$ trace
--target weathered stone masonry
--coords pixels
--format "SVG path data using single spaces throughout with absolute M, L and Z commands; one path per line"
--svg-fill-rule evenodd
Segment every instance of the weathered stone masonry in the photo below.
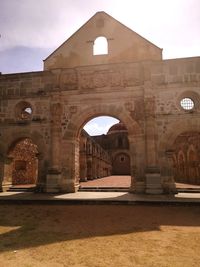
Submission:
M 109 115 L 117 118 L 126 125 L 128 132 L 132 179 L 130 191 L 140 193 L 171 193 L 176 192 L 174 180 L 174 167 L 178 176 L 176 168 L 183 169 L 184 156 L 178 156 L 179 150 L 183 148 L 177 138 L 189 132 L 197 141 L 187 141 L 189 152 L 185 152 L 193 163 L 189 171 L 191 176 L 195 172 L 195 183 L 199 183 L 199 160 L 200 154 L 199 145 L 200 121 L 200 100 L 199 96 L 200 84 L 200 57 L 182 59 L 162 60 L 159 49 L 151 44 L 147 44 L 144 38 L 142 50 L 138 50 L 136 61 L 130 51 L 129 56 L 121 52 L 118 57 L 112 57 L 112 43 L 117 42 L 117 30 L 110 46 L 108 59 L 105 55 L 99 57 L 91 58 L 92 62 L 86 62 L 80 58 L 72 61 L 68 59 L 66 68 L 63 59 L 59 61 L 57 67 L 53 53 L 45 63 L 45 70 L 38 72 L 0 75 L 0 176 L 1 186 L 4 190 L 10 186 L 11 182 L 9 167 L 13 160 L 9 158 L 10 147 L 19 140 L 30 138 L 37 147 L 38 176 L 37 183 L 38 188 L 48 192 L 75 192 L 78 187 L 80 175 L 79 147 L 81 130 L 85 123 L 92 118 L 101 115 Z M 77 40 L 81 44 L 84 30 L 87 30 L 87 35 L 96 31 L 96 37 L 101 35 L 108 36 L 106 30 L 110 20 L 118 28 L 117 22 L 106 14 L 101 12 L 96 14 L 85 26 L 60 48 L 60 55 L 65 59 L 64 50 L 68 43 Z M 195 107 L 190 110 L 185 110 L 179 103 L 184 98 L 192 99 Z M 104 26 L 99 28 L 98 24 L 91 24 L 100 18 L 105 20 Z M 119 48 L 123 51 L 123 43 L 118 44 Z M 78 53 L 88 53 L 88 45 L 86 51 L 82 50 Z M 148 56 L 150 52 L 141 53 L 143 51 L 151 51 L 152 55 Z M 124 26 L 120 24 L 120 32 Z M 97 25 L 91 29 L 89 31 L 91 25 Z M 127 33 L 126 27 L 123 32 Z M 138 40 L 143 41 L 140 36 Z M 125 42 L 127 37 L 125 33 Z

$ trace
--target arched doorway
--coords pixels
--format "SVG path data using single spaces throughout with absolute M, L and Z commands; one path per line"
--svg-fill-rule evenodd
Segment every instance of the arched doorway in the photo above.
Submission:
M 115 175 L 130 175 L 130 156 L 128 154 L 124 153 L 118 153 L 113 160 L 112 167 L 113 167 L 112 170 L 112 174 Z
M 81 188 L 102 188 L 123 187 L 129 189 L 131 184 L 131 180 L 129 148 L 128 131 L 125 125 L 117 119 L 109 116 L 100 116 L 88 121 L 81 131 L 79 139 L 79 146 L 80 152 L 79 152 L 80 174 L 79 180 L 81 183 Z
M 37 145 L 33 143 L 33 141 L 29 138 L 23 138 L 21 139 L 16 140 L 18 141 L 13 142 L 8 151 L 7 156 L 7 163 L 5 166 L 5 177 L 4 179 L 8 181 L 9 180 L 12 186 L 18 187 L 22 187 L 26 188 L 29 187 L 33 187 L 37 184 L 38 174 L 38 150 Z
M 111 116 L 118 119 L 126 125 L 128 131 L 128 135 L 130 156 L 131 184 L 129 190 L 132 192 L 136 192 L 140 193 L 145 192 L 145 168 L 146 164 L 144 154 L 145 156 L 145 146 L 144 131 L 131 115 L 129 111 L 124 107 L 118 105 L 106 104 L 98 104 L 100 105 L 91 106 L 87 108 L 81 107 L 74 112 L 69 124 L 63 136 L 62 143 L 61 151 L 62 157 L 61 167 L 62 171 L 62 176 L 61 187 L 64 192 L 75 192 L 79 189 L 80 173 L 80 145 L 79 147 L 80 141 L 81 132 L 85 124 L 90 120 L 96 117 L 103 116 Z M 82 147 L 87 147 L 86 145 Z
M 200 185 L 200 133 L 198 132 L 185 132 L 177 136 L 173 145 L 174 157 L 175 161 L 174 168 L 174 176 L 175 182 L 192 185 Z

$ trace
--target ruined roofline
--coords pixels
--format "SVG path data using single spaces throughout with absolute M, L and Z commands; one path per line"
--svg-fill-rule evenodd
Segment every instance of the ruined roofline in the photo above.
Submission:
M 166 62 L 167 61 L 180 61 L 189 60 L 187 61 L 192 60 L 199 60 L 200 58 L 200 56 L 194 56 L 190 57 L 185 57 L 175 58 L 163 59 L 162 61 Z
M 162 51 L 163 49 L 157 46 L 156 45 L 145 38 L 122 23 L 110 15 L 103 11 L 98 11 L 100 12 L 97 12 L 88 20 L 76 31 L 65 41 L 59 46 L 48 56 L 43 60 L 43 62 L 45 61 L 55 53 L 59 49 L 65 44 L 72 38 L 86 25 L 98 14 L 103 14 L 110 18 L 114 20 L 123 27 L 135 34 L 150 44 L 154 46 L 158 49 Z
M 30 75 L 31 77 L 31 75 L 36 76 L 39 74 L 45 75 L 46 74 L 52 72 L 48 70 L 43 70 L 41 71 L 34 71 L 24 72 L 8 73 L 1 73 L 0 78 L 1 80 L 1 77 L 5 77 L 5 78 L 7 77 L 18 76 L 22 77 L 20 76 L 26 76 Z
M 187 61 L 196 60 L 196 61 L 200 60 L 200 56 L 194 57 L 175 58 L 168 59 L 154 60 L 149 60 L 135 61 L 125 62 L 107 63 L 96 64 L 90 65 L 82 65 L 73 67 L 69 67 L 63 68 L 65 67 L 57 68 L 53 68 L 45 72 L 52 72 L 60 70 L 62 71 L 71 70 L 81 70 L 93 68 L 101 69 L 99 68 L 109 66 L 109 67 L 120 66 L 130 66 L 133 64 L 143 65 L 148 64 L 157 64 L 170 62 L 177 61 L 175 62 Z

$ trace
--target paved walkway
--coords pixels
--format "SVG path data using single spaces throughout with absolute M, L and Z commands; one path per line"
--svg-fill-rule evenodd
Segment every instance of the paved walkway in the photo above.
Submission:
M 133 194 L 126 192 L 81 192 L 65 194 L 55 194 L 24 192 L 2 192 L 0 195 L 0 204 L 62 204 L 185 204 L 196 204 L 200 205 L 200 193 L 179 193 L 175 195 L 159 195 Z
M 116 176 L 112 175 L 114 176 L 110 176 L 87 181 L 87 182 L 80 182 L 81 188 L 94 187 L 99 187 L 97 188 L 106 187 L 120 187 L 129 188 L 131 183 L 131 176 Z M 176 187 L 182 189 L 187 188 L 196 189 L 200 189 L 200 185 L 195 185 L 180 183 L 176 183 Z
M 110 176 L 96 179 L 87 181 L 88 182 L 81 182 L 81 188 L 92 187 L 120 187 L 129 188 L 131 183 L 131 176 L 116 176 L 112 175 L 114 176 Z
M 39 204 L 175 204 L 200 205 L 200 193 L 179 193 L 175 195 L 158 195 L 136 194 L 132 194 L 128 192 L 82 192 L 63 194 L 50 194 L 44 193 L 22 192 L 2 192 L 0 195 L 0 204 L 34 204 L 38 203 Z M 130 185 L 131 180 L 131 176 L 111 176 L 86 182 L 81 183 L 82 188 L 93 187 L 124 187 L 128 189 Z M 184 184 L 176 184 L 180 188 L 199 188 L 200 186 L 195 186 Z

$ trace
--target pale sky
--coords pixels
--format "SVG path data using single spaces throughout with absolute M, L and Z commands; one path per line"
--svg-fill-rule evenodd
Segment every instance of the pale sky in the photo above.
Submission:
M 0 0 L 0 72 L 5 73 L 35 71 L 43 69 L 43 60 L 67 39 L 98 11 L 104 11 L 159 47 L 163 49 L 163 59 L 174 58 L 200 56 L 200 0 Z M 95 121 L 92 125 L 87 127 L 97 131 L 92 134 L 99 134 L 98 128 L 103 128 L 101 123 L 98 127 Z M 104 133 L 112 125 L 105 120 L 104 127 Z
M 84 127 L 85 131 L 86 131 L 91 135 L 98 135 L 107 134 L 107 133 L 111 126 L 119 122 L 119 120 L 115 118 L 107 116 L 101 116 L 96 118 L 95 118 L 89 121 Z
M 169 58 L 200 56 L 200 0 L 0 0 L 0 72 L 5 73 L 33 71 L 38 70 L 42 70 L 43 66 L 42 60 L 44 59 L 98 11 L 104 11 L 115 18 L 159 47 L 163 49 L 163 55 L 164 59 Z

